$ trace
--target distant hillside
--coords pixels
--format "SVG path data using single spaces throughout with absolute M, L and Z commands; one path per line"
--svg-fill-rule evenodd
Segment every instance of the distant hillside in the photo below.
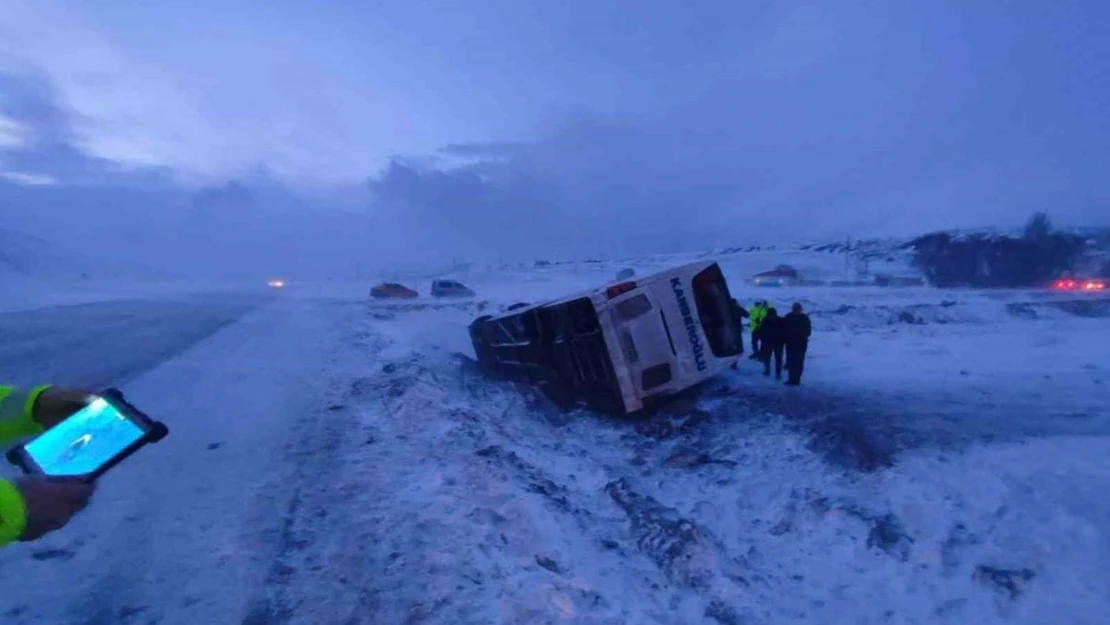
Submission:
M 999 251 L 1006 245 L 997 242 L 1010 241 L 1022 237 L 1021 229 L 1011 231 L 983 228 L 971 230 L 951 230 L 910 239 L 898 238 L 850 240 L 792 245 L 755 245 L 730 247 L 697 252 L 655 255 L 622 259 L 538 259 L 531 262 L 479 264 L 458 264 L 444 271 L 443 275 L 461 276 L 491 272 L 539 272 L 573 269 L 586 273 L 595 273 L 599 270 L 615 272 L 624 265 L 660 268 L 697 259 L 716 258 L 732 276 L 747 276 L 783 265 L 793 267 L 807 281 L 829 283 L 873 283 L 878 276 L 934 278 L 936 284 L 937 272 L 922 266 L 920 249 L 925 240 L 943 240 L 966 243 L 967 249 L 980 249 L 982 257 L 972 256 L 971 269 L 950 268 L 942 281 L 945 286 L 1002 286 L 982 277 L 973 279 L 970 275 L 983 270 L 1007 282 L 1007 286 L 1022 282 L 1005 262 L 998 261 L 1006 254 Z M 1064 258 L 1076 271 L 1085 275 L 1110 275 L 1110 228 L 1064 229 L 1057 233 L 1064 239 L 1083 242 L 1082 250 L 1073 258 Z M 939 249 L 939 256 L 945 256 L 944 249 Z
M 0 228 L 0 276 L 11 276 L 32 277 L 69 275 L 78 277 L 80 269 L 57 253 L 52 245 L 37 236 Z
M 97 258 L 95 247 L 85 250 L 76 249 L 76 244 L 60 245 L 35 235 L 8 229 L 0 229 L 0 280 L 89 280 L 112 279 L 151 279 L 172 277 L 164 272 L 151 268 Z

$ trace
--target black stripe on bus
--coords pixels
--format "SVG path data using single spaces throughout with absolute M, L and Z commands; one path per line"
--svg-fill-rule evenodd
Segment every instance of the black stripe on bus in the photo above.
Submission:
M 666 320 L 665 316 L 661 310 L 660 312 L 661 318 L 663 322 L 664 328 L 673 354 L 677 357 L 677 352 L 675 348 L 669 327 Z

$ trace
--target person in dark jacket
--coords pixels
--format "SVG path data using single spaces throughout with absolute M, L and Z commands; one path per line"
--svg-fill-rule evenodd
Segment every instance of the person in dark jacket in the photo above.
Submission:
M 764 375 L 770 375 L 770 367 L 771 357 L 774 356 L 776 379 L 781 379 L 783 360 L 784 334 L 783 319 L 779 317 L 776 309 L 771 307 L 766 310 L 766 315 L 760 326 L 762 358 L 764 365 Z
M 801 303 L 794 303 L 791 312 L 782 319 L 786 358 L 786 365 L 788 373 L 787 385 L 794 386 L 800 385 L 808 344 L 812 331 L 810 317 L 804 313 Z
M 749 318 L 749 314 L 747 310 L 742 307 L 735 298 L 732 298 L 730 307 L 734 324 L 737 332 L 738 354 L 743 354 L 744 350 L 743 335 L 743 319 Z M 734 369 L 738 368 L 737 363 L 733 363 L 732 368 Z

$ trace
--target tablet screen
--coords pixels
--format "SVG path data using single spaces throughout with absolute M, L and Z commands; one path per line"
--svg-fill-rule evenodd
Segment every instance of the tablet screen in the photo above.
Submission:
M 144 435 L 144 431 L 103 398 L 97 398 L 84 408 L 53 427 L 25 445 L 26 452 L 46 475 L 82 475 L 94 472 Z

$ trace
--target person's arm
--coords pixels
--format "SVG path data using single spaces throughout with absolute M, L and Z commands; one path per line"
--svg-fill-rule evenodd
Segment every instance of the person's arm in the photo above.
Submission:
M 5 443 L 16 439 L 34 435 L 43 431 L 43 425 L 34 419 L 34 407 L 39 397 L 51 387 L 44 385 L 32 389 L 26 392 L 11 386 L 0 386 L 0 443 Z
M 0 479 L 0 547 L 16 541 L 22 536 L 26 528 L 27 520 L 27 514 L 26 505 L 23 497 L 12 481 Z
M 10 386 L 0 386 L 0 443 L 5 443 L 41 432 L 43 428 L 33 417 L 33 408 L 37 399 L 48 387 L 37 387 L 26 393 Z M 23 534 L 26 524 L 27 511 L 23 498 L 13 483 L 0 478 L 0 547 L 16 540 Z
M 0 479 L 0 547 L 18 540 L 33 540 L 62 526 L 87 504 L 95 485 L 78 483 L 60 478 L 50 478 L 43 476 L 25 476 L 12 481 Z M 10 386 L 0 386 L 0 444 L 37 434 L 81 408 L 87 401 L 89 394 L 81 390 L 42 385 L 25 392 Z

